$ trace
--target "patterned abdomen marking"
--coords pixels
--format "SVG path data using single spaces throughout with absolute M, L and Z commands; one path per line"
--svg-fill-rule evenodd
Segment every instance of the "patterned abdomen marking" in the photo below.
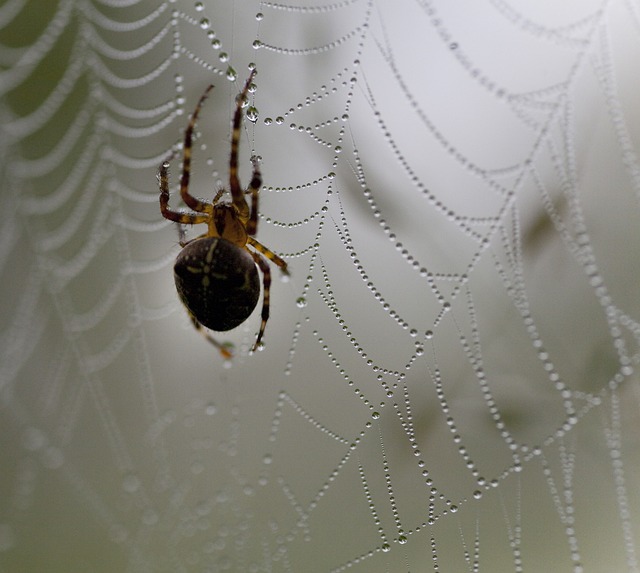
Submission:
M 226 331 L 237 327 L 249 317 L 256 306 L 260 295 L 260 282 L 256 265 L 251 255 L 247 250 L 238 248 L 227 240 L 215 237 L 207 237 L 193 240 L 179 253 L 174 266 L 174 274 L 177 291 L 182 301 L 195 318 L 204 326 L 215 331 Z

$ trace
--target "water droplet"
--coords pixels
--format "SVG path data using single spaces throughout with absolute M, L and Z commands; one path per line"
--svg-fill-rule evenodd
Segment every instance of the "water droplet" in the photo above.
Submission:
M 256 123 L 258 119 L 259 114 L 258 109 L 254 106 L 249 106 L 247 110 L 246 115 L 247 119 L 253 123 Z
M 233 81 L 237 78 L 237 73 L 233 67 L 229 66 L 228 67 L 226 71 L 226 76 L 228 80 Z
M 371 417 L 374 419 L 379 419 L 380 417 L 380 413 L 376 411 L 374 411 L 373 413 L 372 411 Z
M 265 465 L 269 465 L 272 463 L 273 459 L 271 454 L 266 454 L 263 456 L 263 460 L 262 460 Z
M 203 2 L 199 1 L 195 3 L 195 10 L 199 12 L 203 11 L 204 10 L 204 6 Z
M 408 540 L 406 536 L 404 535 L 400 535 L 398 538 L 398 543 L 401 544 L 406 544 Z
M 255 18 L 257 21 L 261 21 L 264 17 L 264 14 L 260 12 L 258 12 L 257 14 L 256 12 Z
M 303 308 L 307 306 L 307 301 L 305 297 L 300 297 L 296 300 L 296 304 L 299 308 Z
M 475 490 L 473 493 L 473 497 L 476 499 L 480 499 L 482 496 L 483 495 L 481 490 Z
M 391 549 L 390 545 L 388 543 L 384 543 L 381 547 L 381 550 L 384 552 L 389 552 Z
M 202 18 L 199 24 L 202 29 L 206 29 L 209 28 L 210 24 L 210 21 L 206 18 Z

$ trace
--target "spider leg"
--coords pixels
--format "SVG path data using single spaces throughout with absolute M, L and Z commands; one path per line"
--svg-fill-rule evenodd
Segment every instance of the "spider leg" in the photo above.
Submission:
M 159 182 L 160 194 L 159 198 L 161 211 L 164 218 L 182 224 L 195 224 L 207 222 L 209 218 L 208 214 L 185 213 L 171 210 L 168 205 L 170 196 L 169 189 L 169 177 L 168 170 L 169 162 L 165 161 L 160 165 L 157 177 Z
M 212 201 L 212 205 L 216 205 L 220 199 L 224 194 L 225 193 L 225 189 L 223 188 L 218 190 L 213 200 Z
M 212 206 L 208 202 L 202 201 L 190 195 L 188 190 L 189 186 L 190 176 L 192 145 L 193 133 L 200 110 L 209 93 L 213 89 L 213 85 L 209 85 L 200 98 L 192 114 L 187 128 L 185 132 L 183 147 L 183 162 L 182 173 L 180 183 L 180 190 L 181 196 L 185 204 L 190 208 L 195 211 L 208 213 L 212 212 Z
M 179 241 L 179 245 L 184 248 L 188 243 L 186 235 L 186 227 L 183 223 L 178 223 L 177 226 Z
M 218 349 L 222 356 L 226 359 L 231 359 L 233 355 L 230 350 L 231 344 L 229 343 L 221 343 L 211 336 L 199 321 L 189 312 L 190 317 L 195 328 L 205 339 Z
M 247 239 L 248 244 L 249 244 L 267 258 L 279 267 L 283 274 L 289 275 L 288 267 L 287 262 L 273 252 L 254 238 L 250 236 Z
M 255 252 L 249 251 L 255 261 L 258 265 L 263 274 L 263 302 L 261 316 L 261 326 L 254 345 L 251 351 L 255 351 L 260 347 L 261 343 L 269 316 L 270 296 L 270 292 L 271 276 L 269 264 L 267 262 L 259 253 Z
M 186 230 L 183 224 L 179 224 L 178 227 L 179 242 L 180 246 L 184 248 L 186 246 L 192 242 L 197 240 L 203 238 L 210 236 L 208 232 L 202 234 L 187 240 L 186 235 Z
M 253 164 L 253 170 L 252 179 L 247 192 L 251 193 L 251 212 L 250 217 L 246 225 L 246 230 L 248 235 L 252 236 L 257 233 L 258 205 L 258 192 L 262 184 L 262 179 L 257 156 L 252 156 L 251 160 Z
M 244 193 L 240 185 L 238 174 L 238 153 L 241 134 L 241 125 L 243 112 L 242 107 L 246 99 L 250 85 L 256 73 L 255 68 L 249 76 L 242 91 L 238 96 L 236 102 L 236 109 L 234 114 L 231 145 L 231 154 L 229 168 L 229 181 L 233 204 L 237 209 L 239 218 L 244 222 L 248 220 L 250 216 L 249 207 L 244 197 Z

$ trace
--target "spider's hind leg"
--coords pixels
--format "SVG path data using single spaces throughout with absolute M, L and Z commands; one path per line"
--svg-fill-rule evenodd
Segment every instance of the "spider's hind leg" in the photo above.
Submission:
M 270 294 L 271 274 L 269 266 L 266 260 L 257 252 L 249 251 L 262 272 L 263 276 L 263 302 L 261 314 L 261 326 L 254 345 L 251 351 L 255 351 L 261 346 L 264 333 L 269 316 L 270 300 Z
M 288 265 L 284 260 L 254 238 L 249 236 L 247 240 L 248 244 L 250 245 L 275 264 L 279 267 L 283 275 L 289 276 Z
M 190 317 L 195 328 L 206 340 L 218 349 L 222 356 L 226 359 L 231 359 L 233 356 L 231 349 L 234 345 L 231 343 L 221 343 L 211 336 L 202 324 L 189 312 Z
M 184 248 L 187 244 L 188 243 L 187 238 L 187 234 L 186 225 L 182 223 L 177 223 L 176 225 L 178 234 L 179 242 L 180 246 Z

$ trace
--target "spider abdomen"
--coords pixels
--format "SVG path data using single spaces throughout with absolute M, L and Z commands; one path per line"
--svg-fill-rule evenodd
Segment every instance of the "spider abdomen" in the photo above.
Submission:
M 256 306 L 260 295 L 260 280 L 254 259 L 248 251 L 224 239 L 216 237 L 205 237 L 193 241 L 186 245 L 179 254 L 174 265 L 174 275 L 177 291 L 183 303 L 200 324 L 214 331 L 227 331 L 240 325 L 249 317 Z

